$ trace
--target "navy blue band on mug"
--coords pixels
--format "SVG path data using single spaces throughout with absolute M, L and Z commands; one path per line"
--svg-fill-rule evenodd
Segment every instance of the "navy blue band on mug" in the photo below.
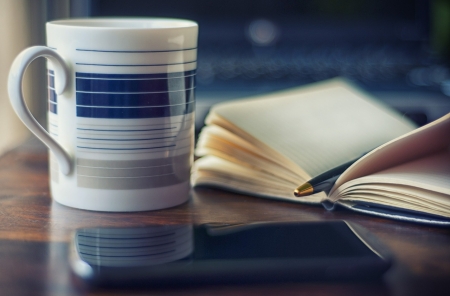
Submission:
M 189 89 L 184 91 L 168 92 L 155 93 L 133 94 L 90 93 L 84 93 L 76 92 L 76 105 L 91 106 L 131 107 L 146 106 L 164 106 L 181 104 L 194 101 L 195 97 L 195 89 Z
M 194 101 L 188 103 L 179 105 L 166 106 L 156 107 L 124 108 L 115 108 L 93 107 L 77 106 L 77 117 L 98 118 L 111 118 L 120 119 L 143 118 L 155 118 L 177 116 L 194 112 L 195 106 Z
M 57 101 L 57 97 L 56 92 L 52 89 L 49 88 L 48 91 L 48 96 L 49 100 L 56 103 Z
M 111 79 L 94 79 L 76 78 L 76 91 L 91 92 L 155 92 L 178 91 L 195 87 L 195 75 L 177 78 L 149 79 L 129 80 L 123 79 L 119 80 Z
M 55 86 L 54 76 L 50 75 L 48 75 L 48 86 L 52 87 L 53 89 Z
M 57 104 L 56 104 L 49 102 L 48 105 L 48 110 L 53 113 L 56 114 L 57 114 Z
M 56 114 L 57 114 L 57 97 L 56 93 L 54 89 L 55 82 L 54 81 L 54 71 L 52 70 L 48 70 L 48 76 L 47 74 L 48 80 L 48 100 L 49 100 L 48 104 L 48 108 L 49 112 Z

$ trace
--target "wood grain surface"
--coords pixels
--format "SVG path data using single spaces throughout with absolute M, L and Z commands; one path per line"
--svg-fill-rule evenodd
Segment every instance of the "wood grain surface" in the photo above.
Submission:
M 142 295 L 293 295 L 303 294 L 308 295 L 447 295 L 450 290 L 450 229 L 434 227 L 373 217 L 342 210 L 329 212 L 319 207 L 269 200 L 204 188 L 193 189 L 190 201 L 177 207 L 163 210 L 133 213 L 107 213 L 78 210 L 57 204 L 50 198 L 48 182 L 48 161 L 47 150 L 35 138 L 0 158 L 0 295 L 127 295 L 131 294 Z M 74 230 L 81 227 L 114 226 L 144 226 L 152 224 L 203 223 L 212 222 L 235 223 L 263 221 L 318 221 L 342 219 L 359 224 L 375 234 L 395 254 L 396 262 L 381 281 L 374 282 L 288 283 L 260 285 L 238 285 L 146 290 L 120 290 L 90 289 L 71 275 L 68 263 L 68 244 Z

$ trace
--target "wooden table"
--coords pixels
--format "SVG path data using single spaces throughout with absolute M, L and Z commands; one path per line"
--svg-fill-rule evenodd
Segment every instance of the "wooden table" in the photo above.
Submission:
M 170 295 L 321 295 L 329 294 L 344 295 L 450 295 L 450 230 L 446 228 L 431 227 L 367 216 L 342 210 L 327 212 L 323 208 L 269 200 L 208 189 L 195 189 L 190 201 L 180 206 L 164 210 L 135 213 L 101 213 L 73 209 L 54 203 L 49 195 L 47 150 L 34 138 L 0 158 L 0 295 L 86 295 L 122 295 L 137 294 Z M 256 285 L 236 285 L 127 291 L 123 290 L 94 290 L 81 283 L 74 281 L 69 269 L 67 255 L 70 236 L 76 228 L 94 226 L 143 226 L 151 224 L 191 222 L 195 223 L 222 222 L 234 223 L 262 221 L 317 221 L 343 219 L 357 223 L 371 231 L 392 250 L 397 260 L 382 280 L 374 282 L 331 282 L 291 283 Z

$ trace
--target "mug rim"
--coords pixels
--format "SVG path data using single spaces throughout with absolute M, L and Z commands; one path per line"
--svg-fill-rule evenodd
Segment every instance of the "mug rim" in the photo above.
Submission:
M 198 27 L 198 24 L 194 21 L 185 19 L 169 18 L 156 18 L 151 17 L 145 18 L 121 17 L 120 18 L 114 17 L 115 18 L 106 17 L 104 18 L 83 18 L 63 19 L 47 22 L 47 25 L 51 25 L 74 28 L 100 30 L 155 30 L 178 29 Z

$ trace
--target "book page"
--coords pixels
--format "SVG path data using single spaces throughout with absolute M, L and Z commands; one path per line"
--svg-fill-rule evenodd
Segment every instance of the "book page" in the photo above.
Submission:
M 309 177 L 313 177 L 350 160 L 356 158 L 382 144 L 414 129 L 414 125 L 401 116 L 380 104 L 342 79 L 334 79 L 328 81 L 314 84 L 309 86 L 250 99 L 219 104 L 213 108 L 212 112 L 230 122 L 235 126 L 243 131 L 240 137 L 247 137 L 248 142 L 263 143 L 285 157 L 295 165 L 304 170 Z
M 290 180 L 293 184 L 291 187 L 296 185 L 300 180 L 308 181 L 282 165 L 279 159 L 273 159 L 271 153 L 266 153 L 256 146 L 249 143 L 242 138 L 237 136 L 229 131 L 216 125 L 211 125 L 203 128 L 197 142 L 197 147 L 195 154 L 200 157 L 210 155 L 216 156 L 236 163 L 243 166 L 246 166 L 255 170 L 269 173 L 283 179 Z
M 341 200 L 354 200 L 356 201 L 361 198 L 361 194 L 372 195 L 371 199 L 375 204 L 375 200 L 378 203 L 383 201 L 391 205 L 395 205 L 392 203 L 402 203 L 407 202 L 418 205 L 442 209 L 450 212 L 450 200 L 448 195 L 434 191 L 407 185 L 388 183 L 380 183 L 366 184 L 364 183 L 355 185 L 352 187 L 348 187 L 339 192 L 341 196 L 346 196 Z M 394 194 L 396 197 L 392 197 Z M 354 199 L 353 196 L 357 196 Z M 364 201 L 367 201 L 364 197 Z M 398 207 L 402 207 L 399 204 Z
M 450 150 L 445 150 L 438 153 L 432 154 L 404 164 L 393 167 L 371 175 L 355 179 L 348 182 L 339 187 L 329 198 L 332 201 L 340 201 L 369 202 L 383 205 L 409 209 L 443 216 L 450 217 Z
M 330 195 L 343 184 L 351 180 L 372 174 L 409 161 L 433 154 L 439 151 L 448 150 L 450 146 L 450 114 L 447 115 L 429 124 L 400 137 L 385 144 L 372 151 L 356 162 L 341 175 L 330 192 Z
M 368 176 L 357 179 L 355 179 L 355 183 L 386 183 L 401 184 L 441 193 L 448 195 L 447 201 L 450 205 L 450 151 L 447 150 L 440 153 L 435 154 L 388 169 Z
M 213 186 L 240 193 L 247 193 L 251 192 L 253 195 L 266 198 L 288 200 L 298 202 L 316 204 L 325 199 L 327 194 L 321 192 L 301 199 L 296 198 L 292 193 L 292 183 L 282 179 L 276 178 L 272 175 L 235 164 L 224 159 L 213 156 L 206 156 L 199 159 L 194 163 L 194 167 L 192 175 L 193 183 L 205 186 Z

